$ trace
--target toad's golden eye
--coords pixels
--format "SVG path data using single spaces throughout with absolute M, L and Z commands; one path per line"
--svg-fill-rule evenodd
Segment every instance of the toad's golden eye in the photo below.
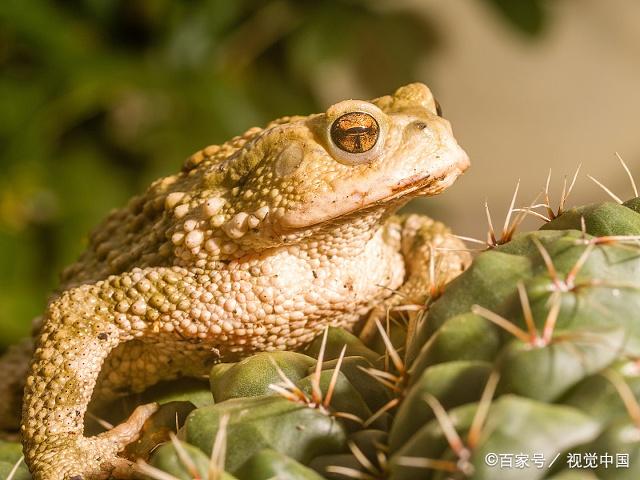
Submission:
M 336 119 L 333 123 L 330 130 L 331 139 L 338 148 L 349 153 L 363 153 L 372 149 L 378 140 L 380 129 L 378 122 L 370 114 L 362 112 L 351 112 L 343 115 Z

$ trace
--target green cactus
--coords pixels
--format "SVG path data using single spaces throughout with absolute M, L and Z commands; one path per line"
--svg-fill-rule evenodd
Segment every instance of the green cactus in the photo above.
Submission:
M 12 480 L 28 480 L 31 478 L 27 468 L 22 459 L 22 447 L 20 443 L 0 440 L 0 478 L 6 479 L 12 474 Z
M 213 470 L 211 459 L 198 448 L 175 439 L 173 442 L 161 445 L 155 453 L 150 467 L 156 468 L 161 471 L 169 474 L 180 480 L 189 480 L 195 478 L 207 478 Z M 227 473 L 222 471 L 219 480 L 234 480 L 234 477 Z M 149 469 L 147 473 L 152 474 L 154 469 Z
M 545 225 L 541 231 L 518 235 L 508 242 L 479 255 L 467 272 L 450 284 L 443 296 L 434 303 L 408 348 L 410 382 L 390 430 L 388 479 L 414 478 L 534 479 L 543 478 L 571 478 L 567 455 L 587 452 L 629 454 L 629 469 L 599 467 L 590 471 L 600 478 L 639 478 L 640 417 L 629 418 L 635 411 L 640 390 L 629 387 L 635 375 L 623 375 L 640 355 L 640 251 L 636 236 L 640 234 L 640 215 L 632 208 L 640 204 L 637 198 L 623 205 L 607 203 L 569 210 Z M 502 469 L 488 465 L 485 456 L 490 453 L 518 455 L 544 454 L 545 468 Z M 624 397 L 630 405 L 623 405 L 620 396 L 625 387 L 630 393 Z M 552 470 L 547 466 L 558 455 Z M 605 378 L 617 378 L 616 385 Z
M 284 480 L 322 480 L 322 477 L 314 471 L 297 462 L 290 457 L 280 452 L 270 449 L 263 449 L 251 457 L 249 461 L 245 462 L 238 472 L 238 476 L 245 480 L 269 480 L 273 479 Z

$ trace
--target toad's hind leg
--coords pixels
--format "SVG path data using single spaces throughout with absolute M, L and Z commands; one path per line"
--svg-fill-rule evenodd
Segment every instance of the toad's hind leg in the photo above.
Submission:
M 436 294 L 438 289 L 460 274 L 471 263 L 471 257 L 462 241 L 452 235 L 448 227 L 424 215 L 410 214 L 394 216 L 390 219 L 388 228 L 401 234 L 400 248 L 405 261 L 407 276 L 402 286 L 384 301 L 372 309 L 360 334 L 360 338 L 366 341 L 370 340 L 376 333 L 376 321 L 383 322 L 394 309 L 408 305 L 424 306 L 427 299 Z
M 101 479 L 133 473 L 133 466 L 116 454 L 136 438 L 143 423 L 155 410 L 154 406 L 139 407 L 127 422 L 95 437 L 84 437 L 84 417 L 101 369 L 107 357 L 120 344 L 135 338 L 151 340 L 157 332 L 177 318 L 176 323 L 187 318 L 187 312 L 179 310 L 176 306 L 190 303 L 200 287 L 197 277 L 184 269 L 169 269 L 157 268 L 122 274 L 92 285 L 83 285 L 65 292 L 49 306 L 34 354 L 34 358 L 26 384 L 23 406 L 22 435 L 26 461 L 35 480 Z M 177 344 L 180 340 L 176 330 L 174 339 Z

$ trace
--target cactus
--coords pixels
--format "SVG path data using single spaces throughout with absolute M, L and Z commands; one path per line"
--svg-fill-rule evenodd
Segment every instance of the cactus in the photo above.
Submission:
M 640 353 L 640 252 L 638 241 L 640 231 L 639 198 L 625 203 L 605 203 L 568 210 L 545 224 L 540 231 L 519 235 L 477 256 L 470 269 L 451 283 L 442 297 L 432 305 L 427 316 L 410 343 L 407 355 L 410 381 L 391 428 L 389 439 L 390 461 L 388 475 L 391 479 L 417 478 L 531 479 L 544 478 L 573 478 L 567 463 L 569 456 L 588 452 L 604 455 L 629 454 L 629 469 L 601 466 L 588 470 L 599 478 L 637 478 L 640 467 L 640 423 L 636 360 Z M 485 454 L 543 455 L 544 468 L 503 469 L 487 465 Z
M 22 448 L 20 443 L 0 440 L 0 478 L 6 479 L 11 478 L 14 480 L 28 480 L 31 478 L 27 468 L 22 459 Z

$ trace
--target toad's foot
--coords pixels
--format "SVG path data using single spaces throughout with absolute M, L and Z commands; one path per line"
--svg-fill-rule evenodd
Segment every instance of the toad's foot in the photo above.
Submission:
M 76 435 L 60 435 L 52 441 L 46 455 L 41 456 L 32 466 L 32 471 L 35 477 L 44 480 L 94 480 L 110 478 L 131 478 L 136 471 L 133 463 L 116 455 L 128 444 L 138 439 L 140 431 L 148 418 L 157 411 L 158 405 L 153 403 L 140 406 L 135 410 L 128 420 L 112 429 L 95 437 L 88 438 Z
M 400 243 L 407 270 L 407 277 L 405 283 L 383 302 L 372 309 L 363 328 L 360 332 L 360 338 L 364 341 L 369 341 L 375 336 L 378 322 L 384 325 L 387 317 L 396 310 L 406 310 L 410 312 L 412 308 L 422 310 L 428 300 L 437 297 L 444 286 L 467 268 L 471 261 L 471 257 L 462 241 L 452 235 L 449 229 L 443 224 L 423 215 L 411 214 L 393 217 L 390 221 L 390 229 L 401 235 Z M 412 331 L 411 321 L 408 330 Z M 416 315 L 409 317 L 415 319 Z

